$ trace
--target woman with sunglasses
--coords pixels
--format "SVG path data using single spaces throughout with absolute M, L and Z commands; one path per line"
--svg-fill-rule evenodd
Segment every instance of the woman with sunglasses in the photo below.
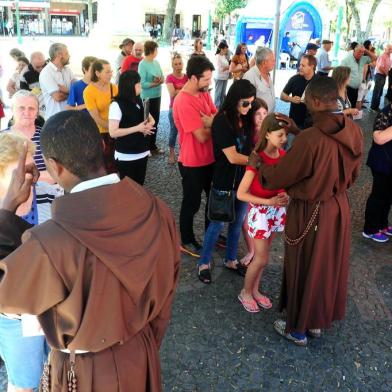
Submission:
M 252 116 L 250 110 L 256 94 L 255 87 L 247 80 L 238 80 L 233 83 L 219 111 L 213 121 L 211 130 L 215 160 L 212 188 L 221 191 L 236 191 L 244 173 L 253 142 Z M 247 204 L 236 199 L 235 204 L 235 220 L 228 225 L 226 255 L 223 261 L 225 267 L 244 276 L 245 269 L 237 260 L 237 249 L 242 225 L 246 212 Z M 209 225 L 205 235 L 202 252 L 198 265 L 198 277 L 205 284 L 211 283 L 210 265 L 214 248 L 219 235 L 223 228 L 225 222 L 212 221 Z

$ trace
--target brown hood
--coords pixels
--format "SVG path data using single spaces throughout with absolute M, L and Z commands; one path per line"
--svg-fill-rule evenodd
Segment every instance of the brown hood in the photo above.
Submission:
M 325 134 L 337 141 L 345 150 L 348 153 L 354 158 L 361 156 L 363 149 L 363 137 L 361 129 L 354 121 L 342 114 L 338 114 L 327 112 L 320 112 L 313 115 L 313 126 L 318 128 Z M 357 128 L 358 132 L 353 133 L 353 128 Z M 361 134 L 361 138 L 358 138 L 357 134 Z
M 134 301 L 138 302 L 154 270 L 155 265 L 165 254 L 167 249 L 168 255 L 172 253 L 172 241 L 169 246 L 168 230 L 161 230 L 165 226 L 173 224 L 173 219 L 170 211 L 164 203 L 136 183 L 126 178 L 116 184 L 98 187 L 80 192 L 69 194 L 55 200 L 52 206 L 52 219 L 62 227 L 93 253 L 120 281 Z

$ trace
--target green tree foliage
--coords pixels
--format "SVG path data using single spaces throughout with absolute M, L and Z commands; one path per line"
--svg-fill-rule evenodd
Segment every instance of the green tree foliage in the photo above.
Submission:
M 367 38 L 371 32 L 372 27 L 373 23 L 374 15 L 378 7 L 382 0 L 372 0 L 371 3 L 372 5 L 368 16 L 366 25 L 365 29 L 362 29 L 361 22 L 360 14 L 361 6 L 361 0 L 346 0 L 346 8 L 348 8 L 352 16 L 355 23 L 357 37 L 356 37 L 359 42 L 363 42 Z
M 216 10 L 216 14 L 219 18 L 223 18 L 227 15 L 231 14 L 234 10 L 246 7 L 248 0 L 219 0 L 217 1 Z

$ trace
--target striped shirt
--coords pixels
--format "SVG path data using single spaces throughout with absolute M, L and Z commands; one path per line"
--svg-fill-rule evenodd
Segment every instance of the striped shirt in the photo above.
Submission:
M 40 136 L 41 128 L 37 126 L 36 125 L 36 130 L 34 134 L 31 139 L 31 141 L 35 143 L 36 147 L 36 150 L 33 158 L 36 166 L 39 171 L 45 171 L 46 169 L 40 145 Z

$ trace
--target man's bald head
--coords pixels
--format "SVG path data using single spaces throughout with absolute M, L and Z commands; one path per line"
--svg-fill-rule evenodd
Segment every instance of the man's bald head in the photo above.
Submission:
M 38 72 L 40 72 L 44 67 L 46 62 L 45 59 L 44 55 L 42 52 L 36 51 L 37 52 L 33 52 L 30 57 L 30 62 L 33 68 Z
M 365 47 L 362 45 L 358 45 L 354 48 L 353 52 L 353 56 L 357 59 L 355 60 L 360 60 L 361 58 L 365 53 Z
M 144 51 L 144 47 L 143 43 L 139 42 L 138 42 L 134 44 L 133 49 L 133 53 L 135 57 L 140 58 L 142 57 Z
M 339 95 L 337 83 L 334 79 L 326 77 L 320 77 L 322 78 L 313 79 L 308 85 L 305 92 L 305 102 L 308 109 L 312 112 L 335 110 L 337 107 L 337 100 Z

